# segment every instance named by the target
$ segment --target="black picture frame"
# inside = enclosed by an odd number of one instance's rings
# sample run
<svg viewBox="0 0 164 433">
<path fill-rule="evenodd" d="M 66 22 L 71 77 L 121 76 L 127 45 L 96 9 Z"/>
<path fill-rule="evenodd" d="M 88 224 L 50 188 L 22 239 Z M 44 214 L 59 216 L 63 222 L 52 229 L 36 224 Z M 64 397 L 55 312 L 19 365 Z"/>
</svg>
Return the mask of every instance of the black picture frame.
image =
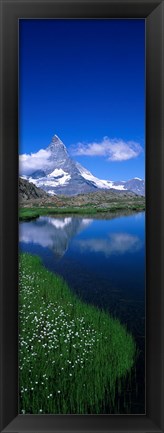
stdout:
<svg viewBox="0 0 164 433">
<path fill-rule="evenodd" d="M 136 432 L 155 433 L 164 432 L 164 283 L 164 272 L 162 267 L 164 255 L 164 231 L 163 227 L 164 205 L 164 177 L 163 173 L 164 163 L 164 1 L 149 0 L 94 0 L 72 1 L 36 0 L 32 1 L 20 0 L 1 0 L 1 81 L 0 118 L 1 144 L 0 148 L 1 174 L 1 226 L 0 261 L 1 271 L 1 365 L 1 432 L 92 432 Z M 67 18 L 145 18 L 146 22 L 146 144 L 147 148 L 146 165 L 146 290 L 146 353 L 146 415 L 18 415 L 18 281 L 18 18 Z"/>
</svg>

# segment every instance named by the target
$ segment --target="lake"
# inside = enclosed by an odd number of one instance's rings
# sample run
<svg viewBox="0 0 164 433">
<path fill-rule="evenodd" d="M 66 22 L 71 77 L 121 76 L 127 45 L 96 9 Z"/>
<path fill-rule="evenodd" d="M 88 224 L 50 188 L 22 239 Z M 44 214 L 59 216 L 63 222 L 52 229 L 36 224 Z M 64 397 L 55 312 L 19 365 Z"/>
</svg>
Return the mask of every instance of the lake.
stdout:
<svg viewBox="0 0 164 433">
<path fill-rule="evenodd" d="M 119 413 L 145 414 L 145 212 L 123 216 L 119 216 L 108 219 L 100 219 L 85 217 L 66 216 L 58 217 L 42 216 L 35 220 L 20 223 L 20 251 L 39 255 L 47 269 L 63 276 L 71 288 L 84 302 L 89 303 L 107 311 L 113 316 L 118 318 L 121 323 L 125 324 L 134 337 L 138 348 L 138 356 L 136 364 L 126 382 L 124 391 L 119 399 Z M 103 406 L 102 413 L 108 413 L 108 408 Z"/>
</svg>

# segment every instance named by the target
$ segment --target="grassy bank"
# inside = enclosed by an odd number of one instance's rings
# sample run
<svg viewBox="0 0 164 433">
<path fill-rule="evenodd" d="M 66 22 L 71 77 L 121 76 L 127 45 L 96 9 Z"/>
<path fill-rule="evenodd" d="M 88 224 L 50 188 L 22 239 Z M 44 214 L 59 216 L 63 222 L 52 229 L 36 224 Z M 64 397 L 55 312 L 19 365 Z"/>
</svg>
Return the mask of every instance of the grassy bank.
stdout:
<svg viewBox="0 0 164 433">
<path fill-rule="evenodd" d="M 91 206 L 79 207 L 46 207 L 20 208 L 19 213 L 19 220 L 22 221 L 26 221 L 32 219 L 34 219 L 42 215 L 89 215 L 94 216 L 102 214 L 106 215 L 108 214 L 120 212 L 124 212 L 128 213 L 133 212 L 140 212 L 145 210 L 145 205 L 143 204 L 140 205 L 136 203 L 137 204 L 132 204 L 127 206 L 124 204 L 112 205 L 109 207 L 95 207 Z"/>
<path fill-rule="evenodd" d="M 119 386 L 133 366 L 136 354 L 136 348 L 133 338 L 119 322 L 100 310 L 84 303 L 75 296 L 61 277 L 53 274 L 44 268 L 38 257 L 27 254 L 20 254 L 20 267 L 19 314 L 20 320 L 19 327 L 20 339 L 19 362 L 20 374 L 19 378 L 20 388 L 20 413 L 77 413 L 81 414 L 88 413 L 99 413 L 104 396 L 108 389 L 110 411 L 114 405 L 116 386 L 116 382 Z"/>
</svg>

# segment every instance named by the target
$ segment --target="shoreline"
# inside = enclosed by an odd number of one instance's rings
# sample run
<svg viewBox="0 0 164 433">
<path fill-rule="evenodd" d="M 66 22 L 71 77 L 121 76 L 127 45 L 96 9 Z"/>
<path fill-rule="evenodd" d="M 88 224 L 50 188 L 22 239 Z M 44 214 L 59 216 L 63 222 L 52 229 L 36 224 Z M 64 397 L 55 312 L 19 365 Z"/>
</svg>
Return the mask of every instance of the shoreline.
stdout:
<svg viewBox="0 0 164 433">
<path fill-rule="evenodd" d="M 56 216 L 60 217 L 65 216 L 77 216 L 96 217 L 101 218 L 105 217 L 111 219 L 117 216 L 121 216 L 122 215 L 126 216 L 137 213 L 145 211 L 145 205 L 138 205 L 133 204 L 126 207 L 124 206 L 113 206 L 104 208 L 94 207 L 60 207 L 56 208 L 52 207 L 23 207 L 19 209 L 19 221 L 27 221 L 39 218 L 41 216 L 52 216 L 50 217 Z"/>
<path fill-rule="evenodd" d="M 106 388 L 108 386 L 108 398 L 110 402 L 110 413 L 115 413 L 117 391 L 124 387 L 124 380 L 130 380 L 130 373 L 135 364 L 138 354 L 136 343 L 132 335 L 118 319 L 94 306 L 87 304 L 73 294 L 68 284 L 61 276 L 46 269 L 38 256 L 26 253 L 20 253 L 20 290 L 19 294 L 20 316 L 20 360 L 19 364 L 20 372 L 20 388 L 21 392 L 20 407 L 22 413 L 59 413 L 63 414 L 70 413 L 101 413 L 102 404 Z M 43 398 L 38 402 L 38 389 Z M 71 389 L 72 402 L 67 391 Z M 107 358 L 112 362 L 106 362 Z M 55 378 L 52 383 L 51 377 Z M 115 354 L 113 359 L 113 350 Z"/>
</svg>

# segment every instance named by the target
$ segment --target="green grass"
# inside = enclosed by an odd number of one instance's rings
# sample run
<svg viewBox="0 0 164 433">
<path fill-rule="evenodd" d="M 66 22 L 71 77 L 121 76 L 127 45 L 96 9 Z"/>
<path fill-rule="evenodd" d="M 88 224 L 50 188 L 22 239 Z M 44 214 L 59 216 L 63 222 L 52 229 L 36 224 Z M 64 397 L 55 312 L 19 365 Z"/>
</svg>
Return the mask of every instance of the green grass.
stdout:
<svg viewBox="0 0 164 433">
<path fill-rule="evenodd" d="M 87 205 L 84 207 L 45 207 L 39 208 L 41 207 L 27 208 L 20 208 L 19 213 L 19 220 L 21 221 L 25 221 L 36 218 L 39 216 L 44 215 L 61 215 L 65 214 L 78 215 L 94 215 L 102 213 L 103 214 L 112 213 L 120 211 L 141 211 L 145 210 L 145 205 L 136 204 L 134 203 L 129 205 L 125 205 L 123 202 L 123 204 L 113 205 L 112 204 L 108 207 L 96 207 L 96 205 L 90 206 L 92 205 Z"/>
<path fill-rule="evenodd" d="M 19 360 L 20 412 L 24 413 L 39 414 L 37 413 L 78 414 L 101 413 L 102 404 L 105 394 L 108 390 L 108 399 L 110 409 L 114 407 L 116 388 L 121 390 L 121 384 L 134 364 L 136 356 L 136 346 L 132 337 L 118 320 L 112 318 L 106 313 L 92 306 L 86 304 L 73 294 L 64 280 L 60 277 L 46 270 L 38 257 L 26 253 L 20 255 L 20 275 L 19 280 L 20 284 L 19 297 L 19 331 L 20 337 Z"/>
<path fill-rule="evenodd" d="M 38 218 L 40 215 L 40 214 L 37 209 L 28 209 L 24 208 L 23 210 L 23 208 L 19 210 L 19 220 L 21 221 L 25 221 Z"/>
<path fill-rule="evenodd" d="M 22 221 L 30 220 L 38 217 L 42 215 L 52 215 L 73 214 L 77 214 L 82 215 L 87 213 L 92 214 L 96 214 L 96 209 L 92 208 L 82 208 L 76 207 L 78 208 L 72 207 L 66 207 L 62 208 L 61 206 L 60 208 L 50 207 L 38 208 L 40 207 L 36 208 L 21 208 L 19 211 L 19 220 Z"/>
</svg>

